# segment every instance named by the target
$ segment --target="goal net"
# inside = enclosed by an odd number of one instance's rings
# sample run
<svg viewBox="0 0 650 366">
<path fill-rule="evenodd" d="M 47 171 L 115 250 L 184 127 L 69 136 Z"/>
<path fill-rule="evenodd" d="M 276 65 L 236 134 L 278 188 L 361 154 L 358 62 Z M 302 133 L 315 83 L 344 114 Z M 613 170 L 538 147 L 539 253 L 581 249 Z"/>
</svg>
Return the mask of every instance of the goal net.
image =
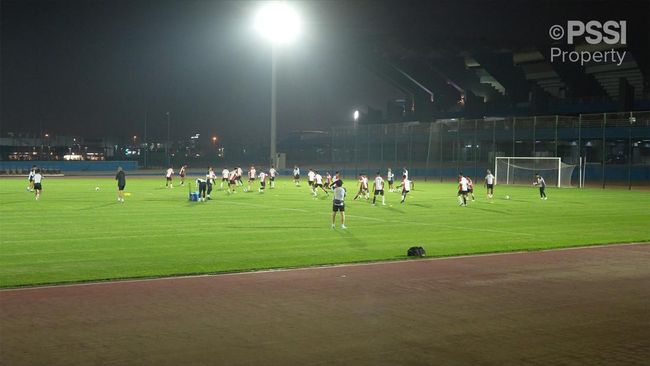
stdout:
<svg viewBox="0 0 650 366">
<path fill-rule="evenodd" d="M 532 184 L 535 174 L 539 173 L 545 180 L 547 186 L 570 187 L 572 175 L 575 165 L 564 164 L 559 157 L 496 157 L 495 162 L 495 176 L 497 184 Z"/>
</svg>

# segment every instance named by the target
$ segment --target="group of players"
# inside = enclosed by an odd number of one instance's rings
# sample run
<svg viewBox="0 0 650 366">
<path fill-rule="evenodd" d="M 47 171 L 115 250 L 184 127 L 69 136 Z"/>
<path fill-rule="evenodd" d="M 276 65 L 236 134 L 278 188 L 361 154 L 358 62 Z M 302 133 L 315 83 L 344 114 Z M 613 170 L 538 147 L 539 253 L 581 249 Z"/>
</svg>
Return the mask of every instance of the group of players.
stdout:
<svg viewBox="0 0 650 366">
<path fill-rule="evenodd" d="M 334 227 L 334 223 L 337 212 L 341 214 L 341 228 L 345 228 L 345 199 L 347 192 L 342 186 L 343 182 L 338 171 L 333 174 L 326 172 L 324 177 L 318 170 L 309 169 L 307 176 L 309 189 L 314 198 L 318 198 L 319 190 L 329 197 L 333 193 L 333 204 L 332 227 Z M 263 193 L 266 187 L 267 179 L 270 183 L 270 189 L 275 188 L 275 179 L 279 174 L 273 165 L 267 172 L 262 171 L 258 174 L 255 166 L 251 166 L 248 171 L 248 183 L 247 188 L 242 180 L 243 172 L 242 167 L 236 167 L 231 170 L 223 169 L 221 173 L 222 180 L 219 189 L 226 187 L 228 194 L 235 194 L 237 187 L 242 187 L 244 192 L 251 191 L 255 180 L 259 179 L 260 185 L 257 192 Z M 381 196 L 381 204 L 386 206 L 385 195 L 385 185 L 387 181 L 389 192 L 401 192 L 401 203 L 404 203 L 413 186 L 413 182 L 409 179 L 407 167 L 403 169 L 401 183 L 395 187 L 395 175 L 389 167 L 386 181 L 378 170 L 372 184 L 373 197 L 372 204 L 376 206 L 377 196 Z M 202 202 L 211 199 L 211 192 L 216 184 L 217 176 L 213 168 L 209 167 L 205 176 L 196 179 L 199 194 L 198 200 Z M 369 201 L 369 178 L 365 173 L 361 173 L 358 178 L 359 189 L 354 199 L 363 198 Z M 173 178 L 175 173 L 173 167 L 169 167 L 166 171 L 166 187 L 173 188 Z M 300 186 L 301 173 L 299 166 L 294 166 L 293 173 L 293 181 L 296 186 Z M 184 186 L 187 173 L 187 165 L 183 165 L 178 173 L 180 180 L 180 185 Z"/>
<path fill-rule="evenodd" d="M 474 189 L 473 182 L 470 176 L 466 176 L 460 171 L 458 178 L 458 193 L 457 195 L 459 203 L 459 206 L 467 206 L 467 200 L 469 196 L 471 196 L 471 200 L 475 202 Z M 492 195 L 494 183 L 494 177 L 488 169 L 487 174 L 485 178 L 488 189 L 488 198 L 492 198 Z M 489 181 L 492 183 L 487 183 Z"/>
<path fill-rule="evenodd" d="M 346 230 L 345 221 L 345 198 L 347 194 L 346 189 L 342 187 L 343 182 L 338 171 L 336 171 L 333 177 L 328 171 L 324 177 L 316 170 L 309 169 L 307 176 L 309 188 L 316 199 L 320 188 L 328 197 L 330 188 L 333 193 L 332 220 L 331 227 L 335 228 L 336 215 L 340 212 L 341 222 L 341 228 Z M 382 205 L 385 205 L 385 181 L 378 170 L 376 176 L 373 182 L 373 197 L 372 204 L 375 205 L 377 197 L 381 195 Z M 359 190 L 353 200 L 357 200 L 360 196 L 369 201 L 369 179 L 365 173 L 361 173 L 358 178 Z M 396 188 L 402 188 L 402 196 L 401 203 L 404 203 L 406 196 L 411 190 L 412 182 L 408 178 L 408 170 L 404 167 L 402 183 Z M 387 179 L 390 192 L 396 192 L 397 190 L 394 185 L 394 175 L 389 167 L 387 175 Z M 300 186 L 300 170 L 298 166 L 294 166 L 293 173 L 293 181 L 296 186 Z"/>
<path fill-rule="evenodd" d="M 345 199 L 347 192 L 342 186 L 343 182 L 338 171 L 333 176 L 327 171 L 324 178 L 317 170 L 309 169 L 307 176 L 310 189 L 314 198 L 318 198 L 318 191 L 322 190 L 328 197 L 331 189 L 333 195 L 332 218 L 331 226 L 334 230 L 337 213 L 340 213 L 342 229 L 346 229 L 345 222 Z M 263 193 L 266 187 L 267 180 L 270 181 L 270 189 L 275 188 L 275 178 L 279 175 L 273 164 L 267 172 L 262 171 L 258 174 L 255 167 L 251 166 L 248 171 L 248 186 L 244 187 L 242 179 L 243 171 L 240 166 L 230 170 L 224 168 L 221 173 L 222 180 L 220 186 L 220 190 L 226 185 L 228 194 L 235 194 L 237 187 L 242 187 L 244 192 L 250 191 L 257 178 L 260 182 L 259 193 Z M 386 181 L 378 170 L 373 181 L 373 196 L 372 205 L 376 205 L 377 196 L 381 196 L 381 204 L 386 206 L 385 197 L 385 183 L 388 183 L 389 192 L 397 192 L 401 187 L 401 205 L 405 202 L 408 194 L 413 187 L 413 183 L 409 178 L 409 171 L 404 167 L 400 184 L 395 188 L 395 176 L 391 168 L 388 168 Z M 198 200 L 204 202 L 211 199 L 211 192 L 216 184 L 217 176 L 213 167 L 209 167 L 205 176 L 196 179 L 199 195 Z M 461 172 L 458 177 L 458 198 L 459 206 L 467 206 L 468 197 L 475 201 L 473 180 Z M 34 165 L 28 175 L 29 183 L 28 190 L 35 192 L 36 201 L 40 198 L 43 176 L 40 169 Z M 359 189 L 353 200 L 363 198 L 369 201 L 369 177 L 364 173 L 360 173 L 358 179 Z M 119 166 L 115 179 L 118 184 L 118 201 L 123 203 L 126 181 L 123 169 Z M 485 181 L 488 199 L 492 199 L 494 195 L 495 176 L 488 169 Z M 543 177 L 536 173 L 533 185 L 539 187 L 541 200 L 546 200 L 545 188 L 546 184 Z M 166 172 L 166 187 L 173 188 L 173 177 L 175 173 L 171 165 Z M 187 165 L 182 165 L 179 172 L 180 185 L 184 186 L 187 173 Z M 293 181 L 296 186 L 300 186 L 300 170 L 298 166 L 294 166 L 293 173 Z"/>
<path fill-rule="evenodd" d="M 471 177 L 463 175 L 460 171 L 458 178 L 458 194 L 457 194 L 459 206 L 467 206 L 467 201 L 470 196 L 472 201 L 475 201 L 473 182 Z M 485 186 L 487 190 L 486 195 L 489 200 L 493 199 L 494 195 L 494 186 L 497 180 L 488 168 L 485 178 Z M 534 178 L 533 185 L 539 188 L 540 199 L 547 200 L 547 196 L 545 192 L 546 183 L 543 177 L 538 173 L 536 173 Z M 509 195 L 505 197 L 509 200 Z"/>
<path fill-rule="evenodd" d="M 220 189 L 223 189 L 225 184 L 228 194 L 232 194 L 236 193 L 237 187 L 241 187 L 245 193 L 253 190 L 253 185 L 258 178 L 260 185 L 258 189 L 258 193 L 264 193 L 268 180 L 271 189 L 275 188 L 275 178 L 279 175 L 273 164 L 268 171 L 262 171 L 258 174 L 255 167 L 251 166 L 248 171 L 248 184 L 246 187 L 242 179 L 243 171 L 241 167 L 236 167 L 231 170 L 224 168 L 221 172 L 221 178 Z M 211 193 L 215 185 L 218 178 L 213 167 L 209 167 L 204 178 L 200 177 L 196 179 L 199 195 L 198 200 L 202 202 L 211 199 Z M 173 177 L 175 173 L 173 167 L 170 166 L 166 171 L 166 187 L 173 188 Z M 187 171 L 187 165 L 183 165 L 179 170 L 180 185 L 184 187 Z"/>
<path fill-rule="evenodd" d="M 385 181 L 378 170 L 373 181 L 373 205 L 376 204 L 376 199 L 379 194 L 382 198 L 382 205 L 385 205 L 385 198 L 384 194 L 386 180 L 388 183 L 389 192 L 397 192 L 400 187 L 402 196 L 401 203 L 404 203 L 406 196 L 410 191 L 413 183 L 408 176 L 408 170 L 404 167 L 401 184 L 395 187 L 394 174 L 391 168 L 388 167 L 387 178 Z M 317 198 L 319 189 L 329 196 L 328 189 L 332 189 L 337 181 L 340 181 L 340 172 L 336 171 L 333 177 L 328 171 L 324 177 L 316 170 L 309 169 L 308 174 L 308 184 L 313 196 Z M 369 201 L 369 178 L 364 172 L 358 175 L 358 192 L 354 198 L 356 200 L 361 197 Z M 300 171 L 299 167 L 295 166 L 293 172 L 293 182 L 297 187 L 300 183 Z"/>
<path fill-rule="evenodd" d="M 251 191 L 256 180 L 259 179 L 260 185 L 257 192 L 264 193 L 268 179 L 271 189 L 275 188 L 275 178 L 279 175 L 273 164 L 267 172 L 262 171 L 258 174 L 255 167 L 251 166 L 248 171 L 248 184 L 245 188 L 242 179 L 243 171 L 240 166 L 230 170 L 224 168 L 221 173 L 222 180 L 220 186 L 220 190 L 226 185 L 228 195 L 236 193 L 237 187 L 241 187 L 245 193 Z M 327 171 L 324 178 L 317 170 L 309 169 L 307 176 L 309 187 L 314 198 L 318 198 L 318 190 L 322 191 L 329 197 L 330 190 L 335 191 L 337 187 L 342 188 L 337 198 L 335 193 L 334 201 L 333 220 L 336 212 L 341 212 L 344 223 L 344 203 L 346 191 L 342 186 L 342 181 L 338 170 L 333 176 Z M 388 183 L 389 192 L 397 192 L 401 187 L 401 199 L 400 203 L 404 203 L 408 194 L 413 187 L 413 182 L 409 179 L 408 170 L 404 167 L 400 184 L 396 187 L 392 169 L 388 168 L 386 181 L 378 170 L 373 181 L 373 196 L 372 205 L 376 204 L 377 196 L 381 196 L 382 205 L 385 205 L 385 182 Z M 199 195 L 199 201 L 210 200 L 212 190 L 216 184 L 217 176 L 213 168 L 209 166 L 205 178 L 200 177 L 196 179 Z M 458 205 L 467 207 L 468 197 L 475 201 L 473 181 L 470 176 L 466 176 L 461 172 L 458 177 Z M 29 172 L 28 179 L 29 183 L 27 190 L 35 193 L 35 199 L 39 200 L 42 190 L 42 182 L 43 176 L 40 169 L 34 164 Z M 364 173 L 360 173 L 358 179 L 359 189 L 353 200 L 363 198 L 369 201 L 369 177 Z M 118 201 L 124 202 L 125 174 L 119 167 L 115 178 L 118 184 Z M 485 185 L 487 189 L 487 198 L 491 200 L 494 196 L 495 177 L 488 168 L 485 178 Z M 533 185 L 539 187 L 540 197 L 543 201 L 547 199 L 545 191 L 546 184 L 544 178 L 537 173 Z M 175 173 L 171 165 L 166 172 L 166 187 L 173 188 L 173 177 Z M 187 165 L 182 165 L 179 172 L 180 185 L 184 186 L 187 173 Z M 300 169 L 297 165 L 293 168 L 293 181 L 296 186 L 300 186 Z"/>
</svg>

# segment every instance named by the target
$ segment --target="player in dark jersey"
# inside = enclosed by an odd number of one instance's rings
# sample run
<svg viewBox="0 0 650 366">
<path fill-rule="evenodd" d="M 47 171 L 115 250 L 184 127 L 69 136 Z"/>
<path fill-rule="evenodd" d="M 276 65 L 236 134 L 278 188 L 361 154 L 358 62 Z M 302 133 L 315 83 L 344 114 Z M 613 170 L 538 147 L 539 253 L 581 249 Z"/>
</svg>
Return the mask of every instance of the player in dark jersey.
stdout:
<svg viewBox="0 0 650 366">
<path fill-rule="evenodd" d="M 118 202 L 124 202 L 124 191 L 126 183 L 125 173 L 124 172 L 122 167 L 118 167 L 117 172 L 115 179 L 117 181 L 118 191 Z"/>
</svg>

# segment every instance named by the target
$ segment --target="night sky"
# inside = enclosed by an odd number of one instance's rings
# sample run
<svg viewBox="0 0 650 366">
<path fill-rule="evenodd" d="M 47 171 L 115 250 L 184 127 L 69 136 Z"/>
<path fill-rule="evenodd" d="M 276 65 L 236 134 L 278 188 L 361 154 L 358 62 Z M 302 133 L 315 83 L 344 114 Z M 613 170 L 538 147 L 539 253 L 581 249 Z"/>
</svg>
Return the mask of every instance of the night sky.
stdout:
<svg viewBox="0 0 650 366">
<path fill-rule="evenodd" d="M 141 135 L 148 112 L 148 134 L 154 138 L 166 134 L 166 110 L 171 112 L 172 134 L 178 136 L 195 134 L 256 138 L 267 136 L 269 128 L 270 98 L 270 47 L 252 31 L 252 20 L 257 4 L 252 2 L 106 1 L 2 2 L 2 131 L 49 131 L 63 134 L 124 136 Z M 329 128 L 331 121 L 350 119 L 354 107 L 379 103 L 380 108 L 387 99 L 402 95 L 363 69 L 360 65 L 326 44 L 328 40 L 317 35 L 324 23 L 312 22 L 299 42 L 281 51 L 278 74 L 279 133 L 300 129 Z M 318 19 L 313 4 L 303 2 L 300 6 L 307 20 Z"/>
<path fill-rule="evenodd" d="M 252 30 L 252 19 L 259 2 L 177 1 L 3 1 L 1 5 L 1 132 L 44 132 L 90 136 L 142 136 L 146 114 L 150 139 L 166 135 L 166 111 L 171 112 L 172 135 L 179 137 L 200 133 L 205 137 L 217 134 L 222 138 L 262 141 L 268 138 L 270 111 L 270 47 Z M 459 1 L 321 1 L 295 3 L 305 20 L 305 34 L 294 44 L 281 50 L 278 73 L 279 136 L 292 130 L 327 129 L 334 123 L 351 120 L 352 110 L 370 105 L 383 110 L 388 99 L 404 97 L 402 93 L 367 70 L 353 49 L 360 43 L 390 34 L 402 34 L 401 42 L 439 42 L 443 48 L 456 44 L 484 42 L 486 37 L 497 43 L 524 43 L 528 41 L 527 30 L 544 38 L 549 25 L 556 19 L 567 19 L 560 7 L 569 2 Z M 567 11 L 607 14 L 618 2 L 574 2 Z M 647 10 L 648 1 L 627 2 L 619 10 L 627 14 Z"/>
</svg>

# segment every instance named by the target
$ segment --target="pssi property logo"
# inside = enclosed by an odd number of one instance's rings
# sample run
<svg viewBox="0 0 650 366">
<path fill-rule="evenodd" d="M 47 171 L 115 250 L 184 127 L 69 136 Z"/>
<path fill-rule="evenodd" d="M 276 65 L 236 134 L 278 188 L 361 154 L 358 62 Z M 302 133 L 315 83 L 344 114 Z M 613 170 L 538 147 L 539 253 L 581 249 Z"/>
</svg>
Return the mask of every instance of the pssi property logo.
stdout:
<svg viewBox="0 0 650 366">
<path fill-rule="evenodd" d="M 557 41 L 565 40 L 567 45 L 572 45 L 584 42 L 590 45 L 600 45 L 602 44 L 616 46 L 610 49 L 589 51 L 585 50 L 580 51 L 574 50 L 569 51 L 561 49 L 560 47 L 551 47 L 551 62 L 566 62 L 579 63 L 583 66 L 589 63 L 614 63 L 620 66 L 623 62 L 625 57 L 626 51 L 616 49 L 627 44 L 627 21 L 623 20 L 616 21 L 612 20 L 602 22 L 593 20 L 586 22 L 575 20 L 568 20 L 566 25 L 554 25 L 549 28 L 549 36 L 552 40 Z"/>
</svg>

